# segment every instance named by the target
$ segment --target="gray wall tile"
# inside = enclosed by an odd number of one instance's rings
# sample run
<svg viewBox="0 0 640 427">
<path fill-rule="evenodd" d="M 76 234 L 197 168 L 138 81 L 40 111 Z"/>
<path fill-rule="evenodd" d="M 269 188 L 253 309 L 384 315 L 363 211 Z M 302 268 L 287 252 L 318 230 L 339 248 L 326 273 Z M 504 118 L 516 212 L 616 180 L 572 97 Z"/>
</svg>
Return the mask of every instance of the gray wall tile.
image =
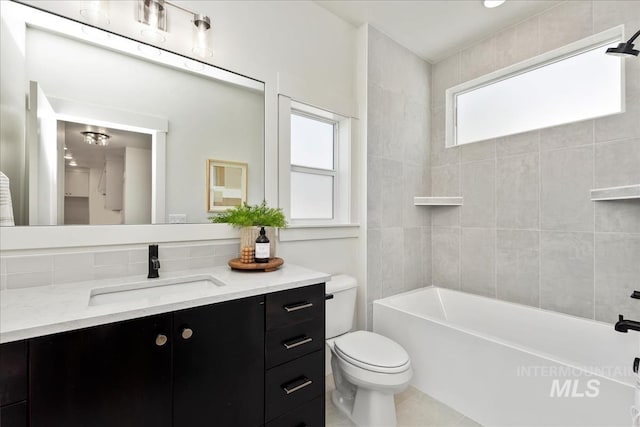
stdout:
<svg viewBox="0 0 640 427">
<path fill-rule="evenodd" d="M 128 251 L 121 250 L 123 251 L 116 251 L 94 252 L 94 266 L 126 265 L 129 261 L 129 255 Z"/>
<path fill-rule="evenodd" d="M 626 112 L 597 119 L 595 119 L 595 142 L 604 142 L 622 139 L 640 138 L 640 103 L 634 99 L 630 99 L 628 95 L 627 100 Z"/>
<path fill-rule="evenodd" d="M 495 140 L 488 140 L 484 141 L 462 145 L 458 148 L 460 152 L 460 162 L 466 162 L 491 159 L 496 159 L 496 146 Z"/>
<path fill-rule="evenodd" d="M 595 228 L 596 232 L 623 232 L 640 233 L 640 200 L 623 200 L 617 201 L 595 202 Z"/>
<path fill-rule="evenodd" d="M 53 267 L 53 257 L 49 255 L 29 255 L 23 256 L 9 257 L 5 258 L 6 272 L 9 275 L 17 273 L 28 273 L 47 272 L 51 272 Z"/>
<path fill-rule="evenodd" d="M 495 192 L 496 168 L 494 159 L 462 164 L 462 194 L 464 200 L 461 212 L 461 225 L 467 227 L 495 227 Z"/>
<path fill-rule="evenodd" d="M 397 161 L 385 160 L 382 173 L 382 216 L 381 227 L 393 227 L 402 224 L 403 214 L 403 190 L 404 186 L 403 179 L 403 164 Z"/>
<path fill-rule="evenodd" d="M 382 274 L 383 264 L 382 241 L 382 234 L 380 230 L 376 229 L 367 229 L 367 301 L 371 302 L 382 297 Z"/>
<path fill-rule="evenodd" d="M 593 2 L 593 10 L 594 32 L 600 32 L 621 24 L 629 24 L 635 21 L 640 21 L 640 9 L 637 0 L 616 0 L 614 8 L 611 0 L 597 0 Z M 627 28 L 626 34 L 630 37 L 637 29 L 637 24 L 635 27 Z"/>
<path fill-rule="evenodd" d="M 497 231 L 496 256 L 496 279 L 497 297 L 508 301 L 535 306 L 539 306 L 539 291 L 540 287 L 539 276 L 539 232 L 527 230 L 499 230 Z"/>
<path fill-rule="evenodd" d="M 456 289 L 460 289 L 460 228 L 433 227 L 432 232 L 432 265 L 433 285 Z"/>
<path fill-rule="evenodd" d="M 460 181 L 460 168 L 458 164 L 440 166 L 431 168 L 431 190 L 430 194 L 433 196 L 460 196 L 461 192 Z"/>
<path fill-rule="evenodd" d="M 432 78 L 432 107 L 441 107 L 445 105 L 445 91 L 449 88 L 461 83 L 460 74 L 460 54 L 455 54 L 439 62 L 433 66 Z"/>
<path fill-rule="evenodd" d="M 540 131 L 532 131 L 524 133 L 503 137 L 496 140 L 496 153 L 497 157 L 502 157 L 530 153 L 539 151 L 539 147 Z"/>
<path fill-rule="evenodd" d="M 640 183 L 640 138 L 636 139 L 596 144 L 595 149 L 595 184 L 596 188 L 620 186 L 636 184 Z"/>
<path fill-rule="evenodd" d="M 492 297 L 496 298 L 495 255 L 495 244 L 496 246 L 495 228 L 465 228 L 463 227 L 461 231 L 461 256 L 460 260 L 461 268 L 461 288 L 463 291 Z"/>
<path fill-rule="evenodd" d="M 554 232 L 543 231 L 541 235 L 540 250 L 541 263 L 540 268 L 540 306 L 543 308 L 583 317 L 593 318 L 594 282 L 594 233 Z"/>
<path fill-rule="evenodd" d="M 8 273 L 6 276 L 6 289 L 13 289 L 42 286 L 52 285 L 52 271 L 47 271 L 45 272 L 13 273 Z"/>
<path fill-rule="evenodd" d="M 564 148 L 576 146 L 589 145 L 593 144 L 594 136 L 594 124 L 593 120 L 579 122 L 562 125 L 540 130 L 540 150 L 546 150 Z"/>
<path fill-rule="evenodd" d="M 638 306 L 638 301 L 629 297 L 634 290 L 640 290 L 640 234 L 612 233 L 596 233 L 595 244 L 595 316 L 596 320 L 614 323 L 617 319 L 618 314 L 622 314 L 633 319 L 637 320 Z"/>
<path fill-rule="evenodd" d="M 382 283 L 383 297 L 392 295 L 402 288 L 404 281 L 404 251 L 405 247 L 404 240 L 404 231 L 402 227 L 390 227 L 381 229 L 382 247 L 382 257 L 378 262 L 384 263 L 382 271 Z"/>
<path fill-rule="evenodd" d="M 492 159 L 496 158 L 495 186 L 496 224 L 487 228 L 496 231 L 495 278 L 498 298 L 592 318 L 596 315 L 607 321 L 602 313 L 619 306 L 621 302 L 605 300 L 601 293 L 627 294 L 628 289 L 623 280 L 593 296 L 593 232 L 623 232 L 640 234 L 640 201 L 590 202 L 590 190 L 597 186 L 637 184 L 640 171 L 635 142 L 640 140 L 640 79 L 628 78 L 640 74 L 640 61 L 624 61 L 626 76 L 626 113 L 499 138 L 493 141 L 471 144 L 449 149 L 444 148 L 444 116 L 445 90 L 479 74 L 496 70 L 620 24 L 624 24 L 627 37 L 640 28 L 640 8 L 637 1 L 607 1 L 565 1 L 540 14 L 487 37 L 475 46 L 433 65 L 431 142 L 432 190 L 445 190 L 452 183 L 456 168 L 475 161 Z M 478 205 L 480 191 L 468 191 L 472 181 L 468 170 L 465 176 L 461 171 L 457 178 L 465 199 L 463 208 L 432 208 L 432 284 L 457 287 L 456 268 L 464 264 L 463 288 L 476 286 L 467 275 L 477 255 L 464 249 L 461 256 L 455 249 L 456 230 L 478 219 L 472 212 Z M 543 244 L 538 241 L 542 229 L 546 237 Z M 600 272 L 606 277 L 607 267 Z M 544 255 L 538 248 L 544 245 Z"/>
<path fill-rule="evenodd" d="M 541 158 L 541 228 L 545 230 L 592 231 L 594 226 L 593 219 L 593 203 L 590 199 L 590 193 L 593 183 L 593 147 L 586 147 L 542 152 Z"/>
<path fill-rule="evenodd" d="M 541 51 L 544 52 L 555 49 L 588 36 L 592 34 L 592 2 L 574 0 L 561 3 L 557 6 L 539 15 L 540 19 L 540 30 L 539 34 L 541 47 Z"/>
<path fill-rule="evenodd" d="M 518 24 L 500 32 L 496 36 L 496 68 L 500 69 L 540 54 L 539 25 L 539 17 L 535 16 Z"/>
<path fill-rule="evenodd" d="M 537 153 L 501 158 L 497 162 L 496 185 L 496 195 L 497 227 L 502 228 L 534 229 L 539 227 L 539 158 Z"/>
<path fill-rule="evenodd" d="M 424 278 L 424 264 L 421 252 L 423 244 L 423 234 L 421 228 L 405 228 L 403 231 L 404 235 L 403 242 L 404 246 L 403 255 L 403 274 L 404 280 L 393 287 L 398 293 L 426 286 Z"/>
<path fill-rule="evenodd" d="M 496 40 L 494 36 L 481 41 L 467 49 L 461 51 L 460 67 L 461 81 L 464 82 L 486 74 L 496 69 Z"/>
</svg>

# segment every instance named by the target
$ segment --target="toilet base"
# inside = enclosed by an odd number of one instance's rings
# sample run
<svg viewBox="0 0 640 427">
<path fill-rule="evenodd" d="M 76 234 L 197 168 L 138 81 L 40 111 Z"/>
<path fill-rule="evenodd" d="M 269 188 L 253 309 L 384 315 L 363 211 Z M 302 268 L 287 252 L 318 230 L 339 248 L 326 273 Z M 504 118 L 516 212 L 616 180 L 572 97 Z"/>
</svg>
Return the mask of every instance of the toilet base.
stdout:
<svg viewBox="0 0 640 427">
<path fill-rule="evenodd" d="M 394 394 L 383 393 L 376 390 L 358 388 L 354 398 L 350 396 L 345 396 L 337 390 L 332 391 L 332 401 L 339 411 L 345 415 L 355 424 L 362 427 L 372 427 L 376 426 L 385 427 L 394 427 L 397 425 Z"/>
</svg>

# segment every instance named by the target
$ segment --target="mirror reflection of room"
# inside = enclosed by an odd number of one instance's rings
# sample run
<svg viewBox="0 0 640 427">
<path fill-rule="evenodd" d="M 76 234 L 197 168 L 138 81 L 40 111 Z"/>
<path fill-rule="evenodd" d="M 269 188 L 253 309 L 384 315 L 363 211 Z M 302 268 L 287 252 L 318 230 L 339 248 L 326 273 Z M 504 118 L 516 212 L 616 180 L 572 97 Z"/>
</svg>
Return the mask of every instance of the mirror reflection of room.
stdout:
<svg viewBox="0 0 640 427">
<path fill-rule="evenodd" d="M 147 134 L 98 127 L 62 121 L 58 127 L 58 134 L 63 150 L 58 154 L 63 156 L 64 164 L 64 180 L 61 186 L 64 190 L 63 223 L 67 225 L 76 224 L 102 225 L 107 224 L 148 224 L 151 220 L 151 136 Z"/>
</svg>

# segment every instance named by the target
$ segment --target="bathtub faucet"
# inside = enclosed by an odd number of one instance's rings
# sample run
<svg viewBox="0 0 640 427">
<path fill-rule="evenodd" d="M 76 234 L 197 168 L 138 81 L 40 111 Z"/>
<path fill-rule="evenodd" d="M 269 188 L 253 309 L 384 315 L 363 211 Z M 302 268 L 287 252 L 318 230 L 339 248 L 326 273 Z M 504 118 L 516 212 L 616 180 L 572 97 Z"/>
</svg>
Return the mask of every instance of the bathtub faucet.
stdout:
<svg viewBox="0 0 640 427">
<path fill-rule="evenodd" d="M 619 319 L 617 323 L 615 325 L 615 330 L 619 332 L 626 333 L 627 333 L 629 329 L 637 331 L 640 331 L 640 322 L 626 319 L 623 318 L 623 315 L 619 315 Z"/>
</svg>

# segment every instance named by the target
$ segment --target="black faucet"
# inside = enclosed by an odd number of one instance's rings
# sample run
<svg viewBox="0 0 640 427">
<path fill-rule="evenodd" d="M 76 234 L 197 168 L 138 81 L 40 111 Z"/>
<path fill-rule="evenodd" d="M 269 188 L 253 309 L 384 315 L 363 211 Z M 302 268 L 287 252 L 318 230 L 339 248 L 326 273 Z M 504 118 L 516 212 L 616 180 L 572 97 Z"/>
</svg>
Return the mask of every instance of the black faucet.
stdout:
<svg viewBox="0 0 640 427">
<path fill-rule="evenodd" d="M 619 332 L 626 333 L 627 333 L 629 329 L 637 331 L 640 331 L 640 322 L 626 319 L 623 318 L 623 315 L 619 315 L 619 319 L 617 323 L 616 321 L 615 328 L 615 330 Z"/>
<path fill-rule="evenodd" d="M 615 326 L 615 330 L 623 333 L 627 333 L 629 329 L 637 331 L 640 331 L 640 322 L 626 319 L 623 318 L 623 315 L 619 314 L 619 318 L 618 322 L 616 322 Z M 640 291 L 634 290 L 630 297 L 634 299 L 640 299 Z"/>
<path fill-rule="evenodd" d="M 158 270 L 160 269 L 160 264 L 158 256 L 158 244 L 154 244 L 149 246 L 148 257 L 148 268 L 149 266 L 148 274 L 148 278 L 159 278 L 159 274 Z"/>
</svg>

